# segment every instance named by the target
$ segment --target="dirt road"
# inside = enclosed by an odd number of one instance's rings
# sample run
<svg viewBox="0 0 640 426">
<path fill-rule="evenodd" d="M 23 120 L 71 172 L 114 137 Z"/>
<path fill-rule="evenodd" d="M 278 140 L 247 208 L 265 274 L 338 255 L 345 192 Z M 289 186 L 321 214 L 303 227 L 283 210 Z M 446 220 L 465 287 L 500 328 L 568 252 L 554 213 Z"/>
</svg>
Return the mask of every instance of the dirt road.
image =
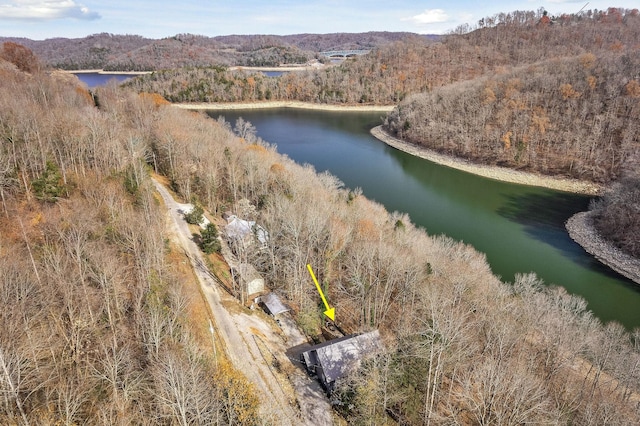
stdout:
<svg viewBox="0 0 640 426">
<path fill-rule="evenodd" d="M 293 367 L 285 354 L 286 347 L 298 344 L 304 339 L 295 327 L 286 327 L 284 331 L 275 326 L 264 315 L 245 311 L 234 298 L 219 290 L 217 280 L 206 267 L 199 249 L 192 239 L 191 233 L 181 211 L 182 206 L 177 203 L 163 185 L 154 180 L 156 188 L 162 197 L 168 210 L 168 223 L 175 239 L 190 259 L 204 294 L 214 316 L 214 327 L 222 340 L 229 360 L 256 386 L 261 402 L 260 412 L 264 420 L 272 424 L 287 425 L 329 425 L 333 424 L 331 407 L 317 383 L 309 378 L 298 368 L 280 368 L 284 366 Z"/>
</svg>

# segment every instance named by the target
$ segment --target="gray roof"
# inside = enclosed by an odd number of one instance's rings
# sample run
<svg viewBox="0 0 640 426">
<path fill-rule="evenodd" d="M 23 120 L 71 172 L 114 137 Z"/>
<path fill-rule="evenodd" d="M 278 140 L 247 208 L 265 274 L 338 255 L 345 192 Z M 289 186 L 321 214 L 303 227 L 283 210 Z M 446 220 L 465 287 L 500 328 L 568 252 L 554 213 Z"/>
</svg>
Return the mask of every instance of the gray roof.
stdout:
<svg viewBox="0 0 640 426">
<path fill-rule="evenodd" d="M 251 234 L 255 231 L 255 236 L 261 244 L 266 244 L 269 237 L 267 231 L 259 225 L 256 225 L 256 221 L 249 221 L 239 218 L 234 215 L 228 216 L 228 223 L 226 226 L 226 233 L 229 238 L 240 240 Z"/>
<path fill-rule="evenodd" d="M 265 295 L 258 297 L 256 301 L 263 303 L 267 308 L 272 315 L 277 315 L 291 310 L 285 305 L 282 302 L 276 294 L 271 292 Z"/>
<path fill-rule="evenodd" d="M 332 340 L 312 347 L 303 354 L 305 360 L 309 360 L 321 368 L 324 382 L 328 384 L 344 376 L 352 370 L 358 368 L 360 361 L 364 356 L 373 352 L 377 349 L 381 347 L 381 343 L 378 329 L 370 332 L 358 335 L 352 335 L 337 339 Z"/>
</svg>

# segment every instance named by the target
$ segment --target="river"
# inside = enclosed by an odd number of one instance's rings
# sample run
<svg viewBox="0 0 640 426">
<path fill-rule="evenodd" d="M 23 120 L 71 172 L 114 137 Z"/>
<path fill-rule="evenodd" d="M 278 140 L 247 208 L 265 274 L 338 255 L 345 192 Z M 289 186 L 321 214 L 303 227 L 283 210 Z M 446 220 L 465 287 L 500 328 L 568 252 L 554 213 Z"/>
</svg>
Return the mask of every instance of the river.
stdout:
<svg viewBox="0 0 640 426">
<path fill-rule="evenodd" d="M 564 227 L 565 220 L 576 212 L 586 210 L 590 201 L 589 197 L 491 180 L 432 163 L 426 160 L 409 155 L 390 147 L 371 136 L 369 130 L 380 123 L 381 113 L 312 111 L 291 109 L 210 111 L 212 117 L 224 116 L 232 125 L 239 116 L 256 126 L 258 136 L 277 146 L 278 151 L 299 163 L 310 163 L 319 171 L 328 171 L 337 176 L 349 188 L 361 188 L 364 195 L 384 205 L 388 210 L 408 213 L 413 222 L 423 227 L 431 234 L 443 234 L 472 245 L 485 254 L 493 271 L 505 281 L 512 281 L 515 274 L 534 272 L 548 284 L 562 286 L 572 293 L 583 297 L 594 314 L 604 322 L 616 320 L 629 329 L 640 327 L 640 287 L 601 264 L 570 239 Z"/>
</svg>

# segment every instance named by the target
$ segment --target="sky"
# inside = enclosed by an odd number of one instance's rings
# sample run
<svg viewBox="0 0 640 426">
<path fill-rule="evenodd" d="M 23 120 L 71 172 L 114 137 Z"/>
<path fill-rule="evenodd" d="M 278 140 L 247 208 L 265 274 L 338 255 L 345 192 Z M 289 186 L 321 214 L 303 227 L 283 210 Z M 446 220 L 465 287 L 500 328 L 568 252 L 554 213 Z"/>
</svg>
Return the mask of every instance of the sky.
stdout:
<svg viewBox="0 0 640 426">
<path fill-rule="evenodd" d="M 443 34 L 463 24 L 475 25 L 481 18 L 515 10 L 537 10 L 542 7 L 552 15 L 577 12 L 587 4 L 585 9 L 606 9 L 611 6 L 631 9 L 640 7 L 639 0 L 555 0 L 538 1 L 530 0 L 496 0 L 487 2 L 475 0 L 424 1 L 420 0 L 157 0 L 106 0 L 100 1 L 78 0 L 0 0 L 0 37 L 22 37 L 39 40 L 56 37 L 79 38 L 98 33 L 131 34 L 157 39 L 186 33 L 208 36 L 239 34 L 266 34 L 283 35 L 307 33 L 320 34 L 342 32 L 355 33 L 373 31 L 405 31 L 423 34 Z"/>
</svg>

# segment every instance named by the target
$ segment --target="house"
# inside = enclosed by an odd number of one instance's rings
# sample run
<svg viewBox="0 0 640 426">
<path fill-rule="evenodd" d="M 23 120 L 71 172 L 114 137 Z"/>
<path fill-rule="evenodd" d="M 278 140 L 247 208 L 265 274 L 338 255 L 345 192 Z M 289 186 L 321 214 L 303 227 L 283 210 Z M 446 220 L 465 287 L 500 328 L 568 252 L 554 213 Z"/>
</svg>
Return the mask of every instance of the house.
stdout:
<svg viewBox="0 0 640 426">
<path fill-rule="evenodd" d="M 382 347 L 382 343 L 377 329 L 371 332 L 343 337 L 312 346 L 300 354 L 300 359 L 304 364 L 309 374 L 317 376 L 320 383 L 327 393 L 331 393 L 337 380 L 358 368 L 362 359 L 367 355 L 371 354 Z"/>
<path fill-rule="evenodd" d="M 228 238 L 233 241 L 239 241 L 246 242 L 248 236 L 255 235 L 255 238 L 259 241 L 262 246 L 266 246 L 268 239 L 268 232 L 254 221 L 248 221 L 240 218 L 235 215 L 229 215 L 227 218 L 227 224 L 225 230 Z"/>
</svg>

